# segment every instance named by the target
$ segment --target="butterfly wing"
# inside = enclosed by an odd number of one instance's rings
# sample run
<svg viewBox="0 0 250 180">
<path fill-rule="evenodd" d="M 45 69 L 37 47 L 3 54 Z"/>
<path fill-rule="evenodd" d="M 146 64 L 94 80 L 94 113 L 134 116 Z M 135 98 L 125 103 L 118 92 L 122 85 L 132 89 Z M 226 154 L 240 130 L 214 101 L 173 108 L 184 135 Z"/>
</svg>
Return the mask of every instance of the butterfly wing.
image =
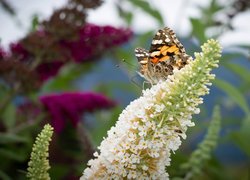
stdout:
<svg viewBox="0 0 250 180">
<path fill-rule="evenodd" d="M 148 71 L 149 56 L 149 52 L 146 50 L 142 48 L 136 48 L 135 51 L 135 55 L 137 58 L 140 65 L 139 75 L 145 78 L 146 79 L 147 79 L 147 75 L 146 75 Z"/>
<path fill-rule="evenodd" d="M 171 74 L 174 68 L 180 69 L 185 66 L 184 65 L 188 64 L 189 60 L 191 60 L 189 55 L 187 55 L 185 49 L 178 39 L 177 39 L 176 35 L 173 30 L 167 27 L 164 28 L 159 30 L 154 37 L 152 41 L 151 46 L 149 51 L 150 55 L 150 61 L 152 68 L 161 67 L 161 69 L 162 76 L 167 76 L 165 75 Z"/>
<path fill-rule="evenodd" d="M 152 41 L 151 46 L 149 51 L 142 48 L 135 48 L 135 54 L 141 66 L 139 75 L 141 75 L 148 81 L 153 85 L 161 80 L 167 79 L 168 75 L 172 75 L 175 69 L 180 69 L 190 62 L 189 61 L 192 59 L 189 55 L 187 55 L 183 46 L 176 37 L 175 33 L 170 28 L 166 27 L 159 30 L 155 35 Z"/>
<path fill-rule="evenodd" d="M 148 51 L 142 48 L 136 48 L 135 51 L 135 56 L 137 57 L 138 61 L 141 65 L 144 65 L 148 63 L 149 53 Z"/>
<path fill-rule="evenodd" d="M 152 41 L 151 46 L 149 52 L 152 53 L 160 50 L 161 53 L 163 53 L 163 55 L 167 55 L 164 53 L 168 52 L 167 50 L 168 48 L 170 53 L 171 52 L 175 52 L 186 53 L 184 48 L 183 46 L 176 37 L 176 35 L 174 32 L 174 31 L 167 27 L 164 28 L 159 30 L 158 31 L 155 35 Z M 164 48 L 164 49 L 161 48 L 165 47 Z M 172 49 L 169 49 L 170 47 Z"/>
</svg>

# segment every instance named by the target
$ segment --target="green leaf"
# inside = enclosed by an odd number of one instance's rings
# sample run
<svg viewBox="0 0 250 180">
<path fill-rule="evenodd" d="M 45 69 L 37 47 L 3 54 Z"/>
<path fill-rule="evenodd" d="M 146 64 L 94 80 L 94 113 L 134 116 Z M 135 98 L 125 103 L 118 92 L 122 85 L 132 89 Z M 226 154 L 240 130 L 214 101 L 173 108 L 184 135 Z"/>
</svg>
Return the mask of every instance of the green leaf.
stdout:
<svg viewBox="0 0 250 180">
<path fill-rule="evenodd" d="M 3 10 L 4 10 L 12 16 L 16 16 L 15 8 L 13 8 L 13 4 L 8 1 L 6 1 L 2 0 L 1 2 L 0 0 L 0 5 Z"/>
<path fill-rule="evenodd" d="M 147 13 L 157 20 L 160 25 L 163 25 L 164 23 L 162 16 L 157 9 L 154 9 L 147 1 L 141 0 L 129 0 L 129 2 L 141 9 L 145 12 Z"/>
<path fill-rule="evenodd" d="M 50 172 L 50 177 L 51 175 L 52 179 L 62 179 L 70 172 L 70 168 L 69 170 L 68 166 L 61 164 L 54 164 L 51 168 L 49 172 Z"/>
<path fill-rule="evenodd" d="M 250 148 L 249 137 L 249 133 L 247 133 L 247 134 L 240 131 L 241 132 L 234 132 L 230 134 L 230 138 L 244 153 L 245 151 L 245 153 L 249 158 L 250 156 Z"/>
<path fill-rule="evenodd" d="M 245 98 L 236 87 L 233 86 L 227 82 L 223 80 L 216 78 L 213 82 L 215 86 L 216 86 L 226 93 L 241 109 L 245 112 L 246 116 L 249 116 L 250 114 L 249 107 Z"/>
<path fill-rule="evenodd" d="M 0 144 L 6 144 L 13 143 L 28 142 L 28 139 L 24 137 L 18 136 L 20 135 L 10 134 L 4 133 L 0 133 Z"/>
<path fill-rule="evenodd" d="M 134 82 L 128 84 L 127 82 L 115 81 L 111 81 L 113 82 L 104 83 L 106 84 L 101 84 L 97 85 L 94 89 L 95 92 L 101 92 L 101 93 L 106 95 L 112 97 L 113 92 L 114 90 L 118 90 L 122 92 L 125 92 L 133 94 L 137 93 L 139 94 L 138 90 L 141 90 L 141 87 L 137 87 L 136 85 L 138 84 L 132 84 L 137 82 Z"/>
<path fill-rule="evenodd" d="M 212 0 L 208 6 L 204 7 L 200 7 L 201 11 L 202 11 L 201 13 L 205 18 L 207 21 L 206 20 L 206 25 L 209 25 L 207 26 L 211 25 L 211 21 L 213 21 L 213 18 L 215 14 L 216 13 L 222 9 L 225 8 L 219 4 L 218 1 L 219 0 Z"/>
<path fill-rule="evenodd" d="M 2 116 L 4 124 L 7 128 L 7 129 L 11 128 L 15 125 L 16 119 L 16 115 L 15 110 L 16 112 L 16 108 L 13 104 L 9 103 L 7 107 L 6 105 L 4 112 L 3 110 Z"/>
<path fill-rule="evenodd" d="M 116 7 L 118 11 L 119 15 L 122 19 L 124 19 L 128 26 L 129 25 L 130 26 L 132 22 L 133 17 L 133 13 L 129 11 L 124 10 L 120 4 L 117 4 Z"/>
<path fill-rule="evenodd" d="M 238 64 L 230 63 L 224 63 L 223 65 L 230 70 L 240 77 L 244 82 L 245 83 L 249 83 L 250 85 L 250 73 L 249 69 Z"/>
<path fill-rule="evenodd" d="M 241 127 L 239 131 L 231 133 L 229 137 L 249 158 L 250 156 L 250 145 L 249 141 L 250 133 L 249 128 L 250 130 L 250 116 L 248 116 L 244 119 L 243 119 Z"/>
<path fill-rule="evenodd" d="M 249 136 L 247 137 L 250 137 L 250 131 L 249 132 L 250 126 L 250 116 L 246 116 L 243 121 L 242 124 L 242 125 L 241 129 L 242 133 L 248 134 Z"/>
<path fill-rule="evenodd" d="M 205 33 L 206 28 L 205 26 L 200 19 L 194 18 L 190 18 L 190 19 L 192 26 L 192 35 L 194 35 L 200 42 L 202 45 L 207 39 Z"/>
<path fill-rule="evenodd" d="M 70 63 L 72 64 L 68 64 L 62 67 L 58 75 L 54 78 L 46 82 L 46 83 L 42 88 L 42 92 L 53 91 L 54 91 L 73 90 L 74 88 L 72 85 L 72 81 L 79 77 L 81 75 L 90 71 L 93 64 L 94 63 L 88 63 L 80 64 Z"/>
<path fill-rule="evenodd" d="M 229 53 L 223 54 L 222 58 L 221 56 L 222 61 L 220 63 L 223 65 L 229 61 L 230 60 L 231 60 L 235 59 L 240 58 L 245 56 L 241 53 L 239 52 L 233 52 Z"/>
<path fill-rule="evenodd" d="M 9 176 L 1 170 L 0 171 L 0 179 L 5 180 L 11 180 L 10 176 Z"/>
<path fill-rule="evenodd" d="M 210 2 L 210 7 L 209 8 L 211 13 L 213 13 L 213 14 L 219 11 L 224 8 L 223 6 L 218 3 L 218 0 L 212 0 L 211 4 Z"/>
<path fill-rule="evenodd" d="M 0 148 L 0 156 L 7 157 L 7 158 L 21 162 L 24 160 L 24 157 L 18 153 L 17 152 L 16 150 L 15 150 Z"/>
<path fill-rule="evenodd" d="M 34 16 L 33 14 L 32 20 L 31 31 L 36 31 L 38 27 L 39 23 L 39 19 L 37 14 L 35 14 Z"/>
<path fill-rule="evenodd" d="M 107 136 L 107 132 L 115 123 L 116 122 L 120 112 L 122 112 L 121 111 L 120 107 L 116 107 L 109 111 L 103 111 L 95 112 L 94 114 L 95 118 L 97 121 L 97 126 L 96 126 L 90 131 L 89 131 L 91 138 L 93 141 L 94 145 L 98 145 L 103 139 L 103 137 Z"/>
<path fill-rule="evenodd" d="M 149 45 L 152 40 L 152 38 L 154 34 L 154 32 L 152 31 L 148 31 L 142 34 L 140 34 L 140 35 L 137 39 L 136 45 L 146 47 L 144 48 L 148 48 Z"/>
</svg>

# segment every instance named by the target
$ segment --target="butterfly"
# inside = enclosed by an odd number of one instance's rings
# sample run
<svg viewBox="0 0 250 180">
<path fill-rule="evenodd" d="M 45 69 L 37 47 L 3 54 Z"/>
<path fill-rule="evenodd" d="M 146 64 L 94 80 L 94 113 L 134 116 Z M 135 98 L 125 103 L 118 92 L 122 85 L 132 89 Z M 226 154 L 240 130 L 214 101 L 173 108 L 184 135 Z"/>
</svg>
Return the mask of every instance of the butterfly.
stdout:
<svg viewBox="0 0 250 180">
<path fill-rule="evenodd" d="M 192 60 L 192 57 L 187 54 L 186 53 L 185 49 L 182 44 L 178 40 L 174 31 L 167 27 L 158 30 L 153 39 L 151 45 L 150 50 L 148 51 L 142 48 L 135 48 L 135 55 L 137 58 L 140 65 L 140 71 L 138 72 L 140 76 L 144 77 L 146 80 L 152 84 L 155 84 L 162 80 L 166 80 L 168 76 L 173 74 L 174 69 L 181 69 Z"/>
</svg>

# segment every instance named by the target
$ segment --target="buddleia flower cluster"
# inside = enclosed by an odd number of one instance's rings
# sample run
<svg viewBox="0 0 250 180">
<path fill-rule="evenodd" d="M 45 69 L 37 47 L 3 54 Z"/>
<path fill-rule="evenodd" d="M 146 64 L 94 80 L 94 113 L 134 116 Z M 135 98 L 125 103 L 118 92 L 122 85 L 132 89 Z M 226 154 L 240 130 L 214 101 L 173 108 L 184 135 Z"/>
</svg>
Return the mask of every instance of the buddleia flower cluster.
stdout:
<svg viewBox="0 0 250 180">
<path fill-rule="evenodd" d="M 203 45 L 201 53 L 195 53 L 195 60 L 190 63 L 180 70 L 175 70 L 173 75 L 169 76 L 166 81 L 162 81 L 153 86 L 149 89 L 144 90 L 142 96 L 130 103 L 120 115 L 116 124 L 108 132 L 108 136 L 103 140 L 98 148 L 101 151 L 94 153 L 95 158 L 88 162 L 89 167 L 85 169 L 81 179 L 169 179 L 166 166 L 169 166 L 171 161 L 170 156 L 178 149 L 181 144 L 182 140 L 186 138 L 186 132 L 188 127 L 195 126 L 191 120 L 193 114 L 198 114 L 200 110 L 197 105 L 204 103 L 201 97 L 209 93 L 208 85 L 211 86 L 211 81 L 216 76 L 210 73 L 213 68 L 218 67 L 218 60 L 220 56 L 221 48 L 218 42 L 214 40 L 210 40 Z"/>
</svg>

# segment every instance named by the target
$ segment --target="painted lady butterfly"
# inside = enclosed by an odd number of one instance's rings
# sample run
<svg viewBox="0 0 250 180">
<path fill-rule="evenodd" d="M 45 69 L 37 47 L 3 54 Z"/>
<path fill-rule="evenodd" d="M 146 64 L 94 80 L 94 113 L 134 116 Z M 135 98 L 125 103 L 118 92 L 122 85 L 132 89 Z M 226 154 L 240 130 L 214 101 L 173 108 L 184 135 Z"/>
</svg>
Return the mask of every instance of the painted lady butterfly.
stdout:
<svg viewBox="0 0 250 180">
<path fill-rule="evenodd" d="M 135 54 L 140 64 L 140 70 L 139 74 L 152 84 L 156 84 L 158 81 L 167 79 L 168 75 L 172 75 L 175 68 L 180 69 L 182 68 L 192 60 L 191 56 L 187 55 L 183 46 L 176 37 L 175 33 L 170 28 L 166 27 L 159 30 L 156 34 L 152 41 L 151 46 L 149 51 L 142 48 L 135 48 Z"/>
</svg>

